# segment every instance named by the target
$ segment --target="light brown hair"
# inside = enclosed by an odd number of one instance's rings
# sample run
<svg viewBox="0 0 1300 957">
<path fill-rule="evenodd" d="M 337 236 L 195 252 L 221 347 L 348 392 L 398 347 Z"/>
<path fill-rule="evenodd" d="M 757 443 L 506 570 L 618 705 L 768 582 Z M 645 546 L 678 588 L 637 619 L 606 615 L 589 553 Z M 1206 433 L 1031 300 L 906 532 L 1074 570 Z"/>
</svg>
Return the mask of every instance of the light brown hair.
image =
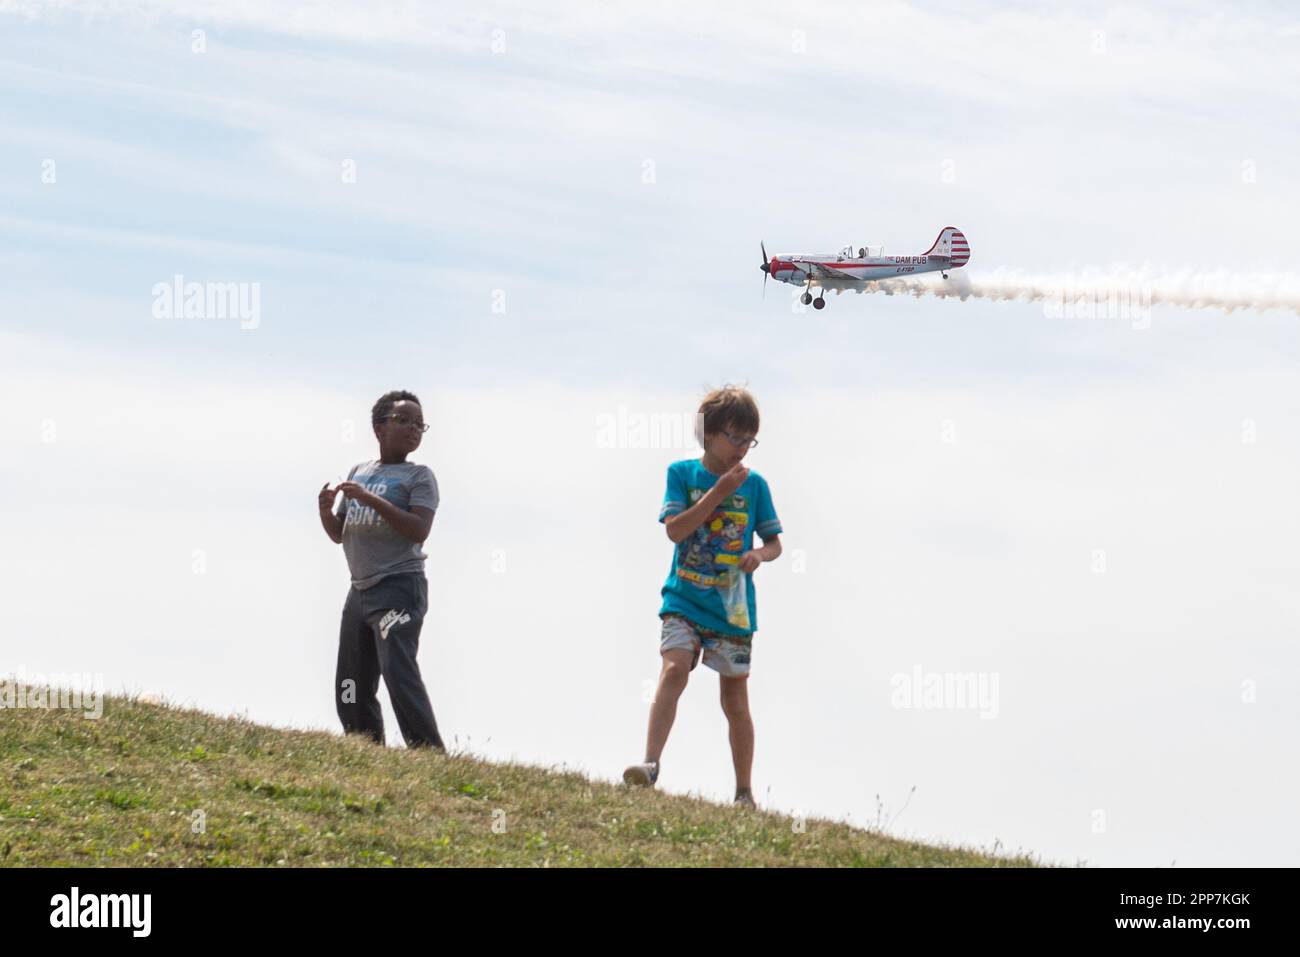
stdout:
<svg viewBox="0 0 1300 957">
<path fill-rule="evenodd" d="M 758 407 L 752 395 L 743 388 L 727 384 L 709 392 L 703 399 L 699 408 L 697 423 L 702 422 L 702 433 L 707 434 L 718 434 L 725 430 L 733 429 L 743 434 L 756 435 L 759 429 L 760 419 Z"/>
</svg>

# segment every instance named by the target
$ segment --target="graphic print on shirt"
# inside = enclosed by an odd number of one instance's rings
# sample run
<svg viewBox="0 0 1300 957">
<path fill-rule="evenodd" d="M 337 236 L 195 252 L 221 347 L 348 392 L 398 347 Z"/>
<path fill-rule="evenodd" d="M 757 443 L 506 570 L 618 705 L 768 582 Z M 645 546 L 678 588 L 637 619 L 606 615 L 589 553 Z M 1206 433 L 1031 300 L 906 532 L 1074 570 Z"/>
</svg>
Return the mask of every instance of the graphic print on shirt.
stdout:
<svg viewBox="0 0 1300 957">
<path fill-rule="evenodd" d="M 382 523 L 383 519 L 373 507 L 363 505 L 357 500 L 349 498 L 347 502 L 346 525 L 363 525 L 368 526 Z M 367 492 L 383 498 L 388 489 L 387 481 L 359 482 Z"/>
<path fill-rule="evenodd" d="M 677 576 L 701 587 L 709 587 L 724 584 L 727 570 L 738 565 L 749 521 L 747 497 L 733 493 L 687 538 L 678 544 L 677 565 Z M 692 505 L 706 493 L 705 489 L 691 488 L 687 492 Z"/>
</svg>

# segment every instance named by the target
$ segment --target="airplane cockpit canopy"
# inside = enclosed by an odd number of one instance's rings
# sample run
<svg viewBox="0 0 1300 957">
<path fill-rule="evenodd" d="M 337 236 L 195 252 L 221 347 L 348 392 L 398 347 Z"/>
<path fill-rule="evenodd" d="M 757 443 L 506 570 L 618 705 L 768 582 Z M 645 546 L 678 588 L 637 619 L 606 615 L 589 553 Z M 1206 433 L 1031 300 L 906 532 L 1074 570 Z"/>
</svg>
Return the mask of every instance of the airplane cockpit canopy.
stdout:
<svg viewBox="0 0 1300 957">
<path fill-rule="evenodd" d="M 871 257 L 877 257 L 882 256 L 883 246 L 854 246 L 850 244 L 843 247 L 840 254 L 841 259 L 855 258 L 860 259 Z"/>
</svg>

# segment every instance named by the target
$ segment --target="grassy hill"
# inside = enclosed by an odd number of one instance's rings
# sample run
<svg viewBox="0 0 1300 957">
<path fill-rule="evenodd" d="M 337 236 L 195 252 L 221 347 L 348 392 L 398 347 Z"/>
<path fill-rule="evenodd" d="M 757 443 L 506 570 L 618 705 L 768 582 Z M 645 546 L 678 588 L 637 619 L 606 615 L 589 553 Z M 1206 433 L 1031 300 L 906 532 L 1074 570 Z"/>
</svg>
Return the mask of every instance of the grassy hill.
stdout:
<svg viewBox="0 0 1300 957">
<path fill-rule="evenodd" d="M 696 799 L 595 782 L 575 773 L 484 761 L 469 756 L 383 747 L 325 732 L 287 731 L 131 698 L 105 698 L 102 718 L 88 721 L 79 710 L 0 709 L 0 866 L 582 866 L 1037 866 L 1032 859 L 899 840 L 839 823 L 756 812 Z"/>
</svg>

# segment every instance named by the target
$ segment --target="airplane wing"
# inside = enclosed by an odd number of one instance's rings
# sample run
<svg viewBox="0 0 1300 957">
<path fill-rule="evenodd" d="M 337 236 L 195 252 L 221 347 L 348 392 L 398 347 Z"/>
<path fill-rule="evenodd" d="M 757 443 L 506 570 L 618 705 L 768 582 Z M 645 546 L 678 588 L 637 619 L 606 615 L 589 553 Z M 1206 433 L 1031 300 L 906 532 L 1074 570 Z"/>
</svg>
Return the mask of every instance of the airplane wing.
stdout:
<svg viewBox="0 0 1300 957">
<path fill-rule="evenodd" d="M 799 263 L 800 268 L 809 273 L 816 279 L 854 279 L 859 278 L 847 272 L 821 263 L 803 261 Z"/>
</svg>

